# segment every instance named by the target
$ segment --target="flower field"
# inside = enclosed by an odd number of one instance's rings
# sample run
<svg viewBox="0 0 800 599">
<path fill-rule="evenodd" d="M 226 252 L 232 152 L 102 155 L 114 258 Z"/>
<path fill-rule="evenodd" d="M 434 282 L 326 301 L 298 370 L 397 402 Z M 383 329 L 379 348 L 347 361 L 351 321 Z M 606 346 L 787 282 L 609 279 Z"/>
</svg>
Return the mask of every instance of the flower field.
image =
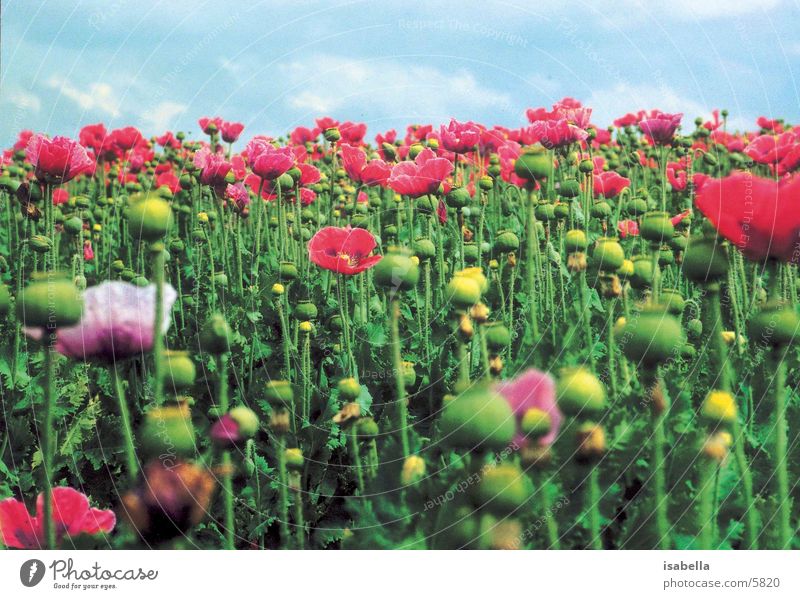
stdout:
<svg viewBox="0 0 800 599">
<path fill-rule="evenodd" d="M 453 120 L 368 135 L 365 124 L 323 117 L 274 139 L 217 117 L 200 119 L 197 133 L 168 132 L 148 139 L 137 127 L 84 126 L 76 139 L 24 131 L 0 159 L 0 544 L 8 548 L 198 549 L 800 549 L 798 350 L 798 261 L 800 257 L 800 127 L 762 117 L 747 131 L 732 130 L 725 110 L 709 121 L 653 110 L 623 115 L 607 127 L 593 124 L 591 108 L 566 98 L 505 127 Z"/>
</svg>

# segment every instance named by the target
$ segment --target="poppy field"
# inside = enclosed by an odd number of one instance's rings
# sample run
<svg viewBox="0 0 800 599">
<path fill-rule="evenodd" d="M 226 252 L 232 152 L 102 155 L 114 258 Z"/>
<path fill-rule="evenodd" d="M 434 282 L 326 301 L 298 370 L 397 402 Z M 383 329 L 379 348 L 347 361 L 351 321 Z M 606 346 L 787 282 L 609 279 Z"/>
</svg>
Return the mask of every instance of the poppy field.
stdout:
<svg viewBox="0 0 800 599">
<path fill-rule="evenodd" d="M 26 549 L 788 549 L 800 547 L 798 352 L 798 260 L 800 256 L 800 127 L 762 116 L 747 132 L 730 128 L 724 109 L 708 120 L 651 110 L 623 115 L 608 126 L 593 123 L 591 107 L 566 97 L 552 106 L 527 110 L 527 121 L 498 126 L 452 120 L 368 135 L 366 124 L 324 117 L 274 139 L 218 117 L 200 119 L 196 133 L 170 132 L 148 138 L 136 127 L 83 126 L 76 139 L 25 130 L 0 159 L 0 547 Z"/>
</svg>

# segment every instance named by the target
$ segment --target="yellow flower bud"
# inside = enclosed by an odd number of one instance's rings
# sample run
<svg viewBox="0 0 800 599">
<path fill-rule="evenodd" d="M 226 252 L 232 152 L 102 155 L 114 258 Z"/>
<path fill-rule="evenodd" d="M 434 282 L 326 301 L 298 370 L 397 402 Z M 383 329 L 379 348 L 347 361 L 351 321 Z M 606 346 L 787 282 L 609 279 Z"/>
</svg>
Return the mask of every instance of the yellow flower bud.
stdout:
<svg viewBox="0 0 800 599">
<path fill-rule="evenodd" d="M 414 455 L 406 457 L 403 465 L 401 475 L 401 483 L 405 486 L 413 485 L 420 481 L 424 477 L 426 470 L 426 466 L 425 461 L 421 457 Z"/>
<path fill-rule="evenodd" d="M 279 296 L 284 294 L 285 293 L 285 289 L 284 285 L 279 283 L 275 283 L 272 287 L 271 290 L 273 294 L 274 295 Z"/>
</svg>

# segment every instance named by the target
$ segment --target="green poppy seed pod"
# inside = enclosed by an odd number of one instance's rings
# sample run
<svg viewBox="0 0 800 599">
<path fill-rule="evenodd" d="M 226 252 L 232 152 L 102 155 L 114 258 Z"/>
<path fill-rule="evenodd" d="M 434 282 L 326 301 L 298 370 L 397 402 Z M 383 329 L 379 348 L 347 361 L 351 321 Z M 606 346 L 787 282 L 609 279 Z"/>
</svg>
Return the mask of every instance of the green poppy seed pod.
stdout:
<svg viewBox="0 0 800 599">
<path fill-rule="evenodd" d="M 501 323 L 487 323 L 484 329 L 484 333 L 488 349 L 492 352 L 498 353 L 504 350 L 511 343 L 511 334 L 507 327 Z"/>
<path fill-rule="evenodd" d="M 78 196 L 74 198 L 76 208 L 84 210 L 91 208 L 91 202 L 89 198 L 85 196 Z"/>
<path fill-rule="evenodd" d="M 794 342 L 800 332 L 800 319 L 791 304 L 781 300 L 772 300 L 761 307 L 757 313 L 752 316 L 748 326 L 752 343 L 767 344 L 776 347 L 788 346 Z"/>
<path fill-rule="evenodd" d="M 203 351 L 215 355 L 220 355 L 230 351 L 231 345 L 233 341 L 233 332 L 222 314 L 214 314 L 205 324 L 200 333 L 200 346 Z"/>
<path fill-rule="evenodd" d="M 646 199 L 642 198 L 633 198 L 626 203 L 625 208 L 626 212 L 631 216 L 638 216 L 646 213 L 648 209 L 648 204 Z"/>
<path fill-rule="evenodd" d="M 595 218 L 602 219 L 607 219 L 612 213 L 612 209 L 608 202 L 604 201 L 598 201 L 593 204 L 591 208 L 591 216 Z"/>
<path fill-rule="evenodd" d="M 422 195 L 414 201 L 414 206 L 417 212 L 424 214 L 433 214 L 438 206 L 438 199 L 430 195 Z"/>
<path fill-rule="evenodd" d="M 223 272 L 213 274 L 213 280 L 214 284 L 218 287 L 225 288 L 228 286 L 228 279 L 227 275 Z"/>
<path fill-rule="evenodd" d="M 494 250 L 498 252 L 504 253 L 517 251 L 520 246 L 520 241 L 518 236 L 514 233 L 510 231 L 500 231 L 497 235 L 494 241 Z"/>
<path fill-rule="evenodd" d="M 502 463 L 484 469 L 482 477 L 473 494 L 472 500 L 477 508 L 486 510 L 499 517 L 504 517 L 517 511 L 528 502 L 533 492 L 532 484 L 528 475 L 523 472 L 518 465 L 510 463 Z"/>
<path fill-rule="evenodd" d="M 359 418 L 356 424 L 357 433 L 360 437 L 373 438 L 379 434 L 379 427 L 373 418 L 369 417 Z"/>
<path fill-rule="evenodd" d="M 534 408 L 529 408 L 523 415 L 520 425 L 521 432 L 531 439 L 538 439 L 545 435 L 551 430 L 552 422 L 550 414 L 542 409 Z"/>
<path fill-rule="evenodd" d="M 277 178 L 277 183 L 280 188 L 281 192 L 287 192 L 293 189 L 295 185 L 295 181 L 288 173 L 284 173 Z"/>
<path fill-rule="evenodd" d="M 269 404 L 274 408 L 291 408 L 294 401 L 294 391 L 290 382 L 283 380 L 274 380 L 267 383 L 265 387 L 265 396 Z"/>
<path fill-rule="evenodd" d="M 66 233 L 71 236 L 77 236 L 82 232 L 83 228 L 83 223 L 82 219 L 76 216 L 74 216 L 65 220 L 63 227 L 65 232 Z"/>
<path fill-rule="evenodd" d="M 329 328 L 334 332 L 341 332 L 343 329 L 343 322 L 341 317 L 337 314 L 332 316 L 328 322 Z"/>
<path fill-rule="evenodd" d="M 469 277 L 457 275 L 451 279 L 446 288 L 445 296 L 448 300 L 453 302 L 457 307 L 464 308 L 468 308 L 479 302 L 481 295 L 481 289 L 479 283 L 475 280 Z"/>
<path fill-rule="evenodd" d="M 426 146 L 434 150 L 438 150 L 439 146 L 439 142 L 437 138 L 433 137 L 427 140 L 426 141 Z"/>
<path fill-rule="evenodd" d="M 323 134 L 326 141 L 330 143 L 335 143 L 341 139 L 341 133 L 337 127 L 331 127 L 326 129 Z"/>
<path fill-rule="evenodd" d="M 597 240 L 592 257 L 593 264 L 600 270 L 608 272 L 613 272 L 619 269 L 622 265 L 625 259 L 624 250 L 616 238 L 610 237 L 602 237 Z"/>
<path fill-rule="evenodd" d="M 4 283 L 0 283 L 0 318 L 5 318 L 9 311 L 11 303 L 11 297 L 8 288 Z"/>
<path fill-rule="evenodd" d="M 397 227 L 394 225 L 386 225 L 383 230 L 383 236 L 389 239 L 395 239 L 397 235 Z"/>
<path fill-rule="evenodd" d="M 703 161 L 706 165 L 711 166 L 716 166 L 718 163 L 716 156 L 712 153 L 707 152 L 703 154 Z"/>
<path fill-rule="evenodd" d="M 683 312 L 685 305 L 685 301 L 680 291 L 676 289 L 662 289 L 660 293 L 659 300 L 671 314 L 678 316 Z"/>
<path fill-rule="evenodd" d="M 553 204 L 547 203 L 541 203 L 535 207 L 534 213 L 537 219 L 542 222 L 547 222 L 555 220 L 555 210 Z"/>
<path fill-rule="evenodd" d="M 32 235 L 29 240 L 29 245 L 32 250 L 38 253 L 42 254 L 46 253 L 52 249 L 53 244 L 49 237 L 41 235 Z"/>
<path fill-rule="evenodd" d="M 661 211 L 651 211 L 643 214 L 640 229 L 640 235 L 645 239 L 653 243 L 659 244 L 669 241 L 672 237 L 674 233 L 674 226 L 671 221 L 669 213 Z"/>
<path fill-rule="evenodd" d="M 123 281 L 130 282 L 134 280 L 137 276 L 134 270 L 128 268 L 124 268 L 120 273 L 120 277 Z"/>
<path fill-rule="evenodd" d="M 185 249 L 185 244 L 183 240 L 179 238 L 175 238 L 169 241 L 169 251 L 173 253 L 178 254 L 183 253 Z"/>
<path fill-rule="evenodd" d="M 314 303 L 309 300 L 302 300 L 296 304 L 293 311 L 293 316 L 299 321 L 307 321 L 316 320 L 318 313 L 318 309 Z"/>
<path fill-rule="evenodd" d="M 487 169 L 487 173 L 493 178 L 501 177 L 502 172 L 502 167 L 498 164 L 491 164 Z"/>
<path fill-rule="evenodd" d="M 167 385 L 172 387 L 176 392 L 185 390 L 189 388 L 194 384 L 196 376 L 196 368 L 187 351 L 166 350 L 163 355 L 165 369 L 167 380 Z"/>
<path fill-rule="evenodd" d="M 588 246 L 588 241 L 585 231 L 578 229 L 573 229 L 566 232 L 565 237 L 565 244 L 568 252 L 582 252 L 586 250 Z"/>
<path fill-rule="evenodd" d="M 633 287 L 640 290 L 652 285 L 653 277 L 653 267 L 652 260 L 650 257 L 643 255 L 637 255 L 632 258 L 634 272 L 630 280 Z"/>
<path fill-rule="evenodd" d="M 57 328 L 75 325 L 79 322 L 82 314 L 83 302 L 75 283 L 60 275 L 49 274 L 40 279 L 38 277 L 22 290 L 16 304 L 17 317 L 26 327 L 47 328 Z"/>
<path fill-rule="evenodd" d="M 479 248 L 474 242 L 464 243 L 464 259 L 466 264 L 474 264 L 478 262 L 479 258 Z"/>
<path fill-rule="evenodd" d="M 131 281 L 131 283 L 139 287 L 146 287 L 149 283 L 148 279 L 145 277 L 141 275 L 137 276 L 135 276 Z"/>
<path fill-rule="evenodd" d="M 391 248 L 375 266 L 373 271 L 376 284 L 390 290 L 409 290 L 415 287 L 419 279 L 419 268 L 416 262 L 406 253 L 396 248 Z"/>
<path fill-rule="evenodd" d="M 540 146 L 536 146 L 523 153 L 515 160 L 514 167 L 515 174 L 521 178 L 531 182 L 544 179 L 549 175 L 553 167 L 552 159 L 548 154 L 545 149 Z"/>
<path fill-rule="evenodd" d="M 726 246 L 722 243 L 717 241 L 714 236 L 698 236 L 690 239 L 684 253 L 681 267 L 684 275 L 690 280 L 697 283 L 715 282 L 725 278 L 728 270 L 728 254 Z"/>
<path fill-rule="evenodd" d="M 150 195 L 139 199 L 132 198 L 127 213 L 129 232 L 133 238 L 151 242 L 163 238 L 171 228 L 172 222 L 172 210 L 168 202 L 154 195 Z"/>
<path fill-rule="evenodd" d="M 140 436 L 145 453 L 149 456 L 154 458 L 163 455 L 187 457 L 193 454 L 196 448 L 195 433 L 188 404 L 183 402 L 152 409 L 146 413 Z"/>
<path fill-rule="evenodd" d="M 653 367 L 679 354 L 680 350 L 684 344 L 684 334 L 679 321 L 667 311 L 666 307 L 662 305 L 645 307 L 637 318 L 633 318 L 627 322 L 622 333 L 623 345 L 623 351 L 628 358 L 636 363 L 641 363 L 647 367 Z"/>
<path fill-rule="evenodd" d="M 492 189 L 494 185 L 494 182 L 491 176 L 486 175 L 482 175 L 479 180 L 479 186 L 481 190 L 488 191 Z"/>
<path fill-rule="evenodd" d="M 557 385 L 557 402 L 561 411 L 570 416 L 584 416 L 601 412 L 606 406 L 606 391 L 603 384 L 589 369 L 582 367 L 564 368 L 559 374 Z"/>
<path fill-rule="evenodd" d="M 258 415 L 251 409 L 245 406 L 238 406 L 230 409 L 229 414 L 238 425 L 241 436 L 248 438 L 254 437 L 258 431 L 260 423 Z"/>
<path fill-rule="evenodd" d="M 10 194 L 16 193 L 16 192 L 20 185 L 20 182 L 13 179 L 7 176 L 2 176 L 0 179 L 0 188 Z"/>
<path fill-rule="evenodd" d="M 297 267 L 293 262 L 289 261 L 282 261 L 279 266 L 280 279 L 292 281 L 298 278 L 299 274 Z"/>
<path fill-rule="evenodd" d="M 187 190 L 191 189 L 193 184 L 192 178 L 189 174 L 185 174 L 180 177 L 179 182 L 180 186 L 183 190 Z"/>
<path fill-rule="evenodd" d="M 297 472 L 302 470 L 305 462 L 302 449 L 298 448 L 287 448 L 284 453 L 286 461 L 286 465 L 289 470 Z"/>
<path fill-rule="evenodd" d="M 670 248 L 677 252 L 681 252 L 687 249 L 688 243 L 688 236 L 684 234 L 676 232 L 673 236 L 669 241 Z"/>
<path fill-rule="evenodd" d="M 111 267 L 112 271 L 117 274 L 120 274 L 125 268 L 124 262 L 119 259 L 117 259 L 112 262 Z"/>
<path fill-rule="evenodd" d="M 469 204 L 471 200 L 471 197 L 468 190 L 464 187 L 455 187 L 448 192 L 445 198 L 446 203 L 449 207 L 458 209 L 459 208 L 463 208 Z"/>
<path fill-rule="evenodd" d="M 349 402 L 355 401 L 361 395 L 361 386 L 355 378 L 342 378 L 337 384 L 337 388 L 340 396 L 344 401 Z"/>
<path fill-rule="evenodd" d="M 441 441 L 443 445 L 473 452 L 501 451 L 511 442 L 515 429 L 515 421 L 509 404 L 503 397 L 484 384 L 475 384 L 445 404 L 440 423 Z"/>
<path fill-rule="evenodd" d="M 408 159 L 413 160 L 425 149 L 423 144 L 417 142 L 413 144 L 409 147 L 408 154 Z"/>
<path fill-rule="evenodd" d="M 659 250 L 658 257 L 658 261 L 660 266 L 664 267 L 673 264 L 675 261 L 675 256 L 673 250 L 668 246 L 662 246 Z"/>
<path fill-rule="evenodd" d="M 703 330 L 703 325 L 700 319 L 695 318 L 688 321 L 686 325 L 686 329 L 689 336 L 694 339 L 699 339 L 702 334 Z"/>
<path fill-rule="evenodd" d="M 567 179 L 562 181 L 559 188 L 559 193 L 562 197 L 569 198 L 574 198 L 579 196 L 580 192 L 580 186 L 579 182 L 575 179 Z"/>
<path fill-rule="evenodd" d="M 383 153 L 387 161 L 393 161 L 396 157 L 396 150 L 394 146 L 388 143 L 383 142 L 381 146 Z"/>
<path fill-rule="evenodd" d="M 564 220 L 568 218 L 570 214 L 571 210 L 571 204 L 564 202 L 557 202 L 553 207 L 553 212 L 556 219 L 560 220 Z"/>
<path fill-rule="evenodd" d="M 423 262 L 430 260 L 436 255 L 436 248 L 433 242 L 427 238 L 418 238 L 413 245 L 413 253 Z"/>
</svg>

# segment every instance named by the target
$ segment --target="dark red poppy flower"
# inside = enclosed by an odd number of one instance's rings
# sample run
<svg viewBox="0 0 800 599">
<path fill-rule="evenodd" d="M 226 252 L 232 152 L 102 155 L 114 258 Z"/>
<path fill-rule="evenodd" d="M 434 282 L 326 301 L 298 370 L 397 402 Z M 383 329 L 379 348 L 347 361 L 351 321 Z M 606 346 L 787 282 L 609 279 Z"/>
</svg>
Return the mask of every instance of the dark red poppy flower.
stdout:
<svg viewBox="0 0 800 599">
<path fill-rule="evenodd" d="M 644 135 L 653 143 L 657 145 L 665 145 L 671 143 L 674 136 L 675 132 L 680 124 L 683 114 L 682 113 L 670 114 L 655 110 L 650 115 L 639 121 L 639 126 Z"/>
<path fill-rule="evenodd" d="M 370 255 L 377 245 L 373 235 L 366 230 L 359 228 L 327 226 L 321 229 L 312 237 L 308 244 L 308 251 L 309 259 L 320 267 L 340 274 L 351 275 L 357 274 L 372 267 L 383 258 L 379 255 Z"/>
<path fill-rule="evenodd" d="M 396 164 L 392 169 L 391 175 L 388 180 L 388 185 L 396 192 L 405 195 L 416 197 L 436 192 L 441 184 L 452 171 L 453 167 L 452 163 L 445 158 L 437 158 L 431 149 L 426 148 L 419 153 L 414 161 L 406 161 Z"/>
<path fill-rule="evenodd" d="M 116 518 L 113 511 L 91 508 L 87 497 L 78 491 L 68 487 L 57 487 L 52 490 L 52 518 L 54 522 L 57 542 L 59 545 L 65 537 L 73 537 L 82 534 L 92 535 L 111 532 L 115 528 Z M 0 538 L 7 547 L 22 549 L 41 549 L 45 541 L 44 534 L 44 495 L 40 494 L 37 499 L 36 516 L 31 516 L 23 502 L 11 498 L 0 501 Z"/>
<path fill-rule="evenodd" d="M 92 167 L 93 162 L 89 157 L 84 147 L 77 142 L 66 137 L 58 136 L 50 139 L 39 133 L 31 137 L 26 149 L 26 157 L 33 166 L 35 175 L 38 180 L 50 184 L 61 184 L 67 182 Z"/>
<path fill-rule="evenodd" d="M 220 129 L 222 140 L 227 143 L 232 143 L 237 141 L 245 126 L 242 123 L 222 121 Z"/>
<path fill-rule="evenodd" d="M 762 260 L 766 258 L 773 258 L 797 264 L 800 259 L 800 178 L 779 181 L 761 178 L 745 172 L 738 172 L 723 179 L 707 181 L 697 195 L 696 203 L 701 212 L 710 220 L 720 234 L 734 244 L 751 260 Z"/>
<path fill-rule="evenodd" d="M 617 196 L 626 188 L 630 186 L 631 180 L 620 175 L 615 171 L 604 171 L 593 176 L 593 193 L 595 197 L 603 196 L 607 198 L 612 198 Z"/>
</svg>

